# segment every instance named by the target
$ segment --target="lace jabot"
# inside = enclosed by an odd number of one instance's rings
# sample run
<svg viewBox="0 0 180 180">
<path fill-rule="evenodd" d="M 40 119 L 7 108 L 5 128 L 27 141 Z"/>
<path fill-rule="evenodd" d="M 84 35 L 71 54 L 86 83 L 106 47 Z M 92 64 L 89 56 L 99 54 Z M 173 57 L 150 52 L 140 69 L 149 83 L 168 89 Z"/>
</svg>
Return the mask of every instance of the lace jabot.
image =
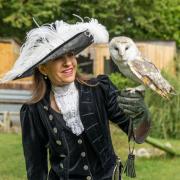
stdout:
<svg viewBox="0 0 180 180">
<path fill-rule="evenodd" d="M 52 86 L 52 91 L 54 94 L 55 100 L 57 105 L 61 111 L 64 119 L 66 123 L 66 127 L 67 125 L 71 129 L 74 134 L 79 135 L 84 131 L 84 128 L 80 118 L 79 109 L 79 94 L 74 82 L 64 86 Z"/>
</svg>

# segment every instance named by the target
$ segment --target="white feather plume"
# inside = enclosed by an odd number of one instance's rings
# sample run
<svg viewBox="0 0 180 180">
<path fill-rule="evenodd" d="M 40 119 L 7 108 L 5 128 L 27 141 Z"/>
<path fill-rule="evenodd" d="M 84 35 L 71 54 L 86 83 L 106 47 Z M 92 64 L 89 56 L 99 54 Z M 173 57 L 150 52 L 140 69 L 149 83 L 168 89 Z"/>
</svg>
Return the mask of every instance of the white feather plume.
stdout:
<svg viewBox="0 0 180 180">
<path fill-rule="evenodd" d="M 22 45 L 19 58 L 16 61 L 12 69 L 8 72 L 5 75 L 0 81 L 0 83 L 3 83 L 12 80 L 17 77 L 22 75 L 25 72 L 31 67 L 36 64 L 48 54 L 53 50 L 74 36 L 78 33 L 88 30 L 92 35 L 94 39 L 94 43 L 108 43 L 109 39 L 109 35 L 104 25 L 99 24 L 97 20 L 91 18 L 89 22 L 78 22 L 75 24 L 69 24 L 61 20 L 51 24 L 46 24 L 39 27 L 33 29 L 29 32 L 27 34 L 25 43 Z"/>
</svg>

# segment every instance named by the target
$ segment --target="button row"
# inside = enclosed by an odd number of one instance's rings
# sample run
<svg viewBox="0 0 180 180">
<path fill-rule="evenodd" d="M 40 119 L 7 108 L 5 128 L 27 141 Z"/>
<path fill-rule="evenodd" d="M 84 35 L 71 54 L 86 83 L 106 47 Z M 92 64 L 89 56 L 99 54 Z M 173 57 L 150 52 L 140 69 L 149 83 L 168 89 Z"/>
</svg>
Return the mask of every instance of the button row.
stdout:
<svg viewBox="0 0 180 180">
<path fill-rule="evenodd" d="M 83 168 L 84 170 L 88 170 L 89 169 L 88 165 L 84 165 Z M 81 157 L 85 157 L 86 155 L 86 153 L 85 152 L 81 152 Z M 80 139 L 79 138 L 77 142 L 79 143 L 77 144 L 82 144 L 82 142 L 83 142 L 81 138 Z M 87 176 L 86 178 L 87 180 L 91 180 L 91 176 Z"/>
<path fill-rule="evenodd" d="M 53 120 L 53 116 L 51 113 L 49 116 L 49 120 L 52 121 Z M 63 143 L 59 140 L 56 140 L 56 142 L 59 146 L 60 145 Z M 63 163 L 60 163 L 59 165 L 62 170 L 64 167 Z M 54 133 L 58 133 L 56 132 L 58 131 L 56 127 L 54 127 L 53 130 Z M 62 154 L 60 154 L 60 157 L 66 157 L 66 155 Z M 45 108 L 43 109 L 48 110 L 48 107 L 46 106 L 43 107 Z"/>
<path fill-rule="evenodd" d="M 89 169 L 88 165 L 84 165 L 83 168 L 84 170 L 88 170 Z M 52 121 L 53 120 L 53 116 L 51 113 L 49 116 L 49 120 Z M 86 153 L 85 152 L 81 152 L 81 157 L 85 157 L 86 155 Z M 60 145 L 62 144 L 60 140 L 56 140 L 56 142 L 59 146 Z M 58 131 L 56 127 L 54 127 L 53 130 L 54 133 L 58 133 L 56 132 Z M 77 143 L 78 141 L 78 144 L 82 144 L 82 139 L 78 139 Z M 64 169 L 62 168 L 64 168 L 63 163 L 60 163 L 60 168 Z M 91 180 L 91 176 L 87 176 L 86 178 L 87 180 Z M 66 155 L 62 154 L 60 154 L 60 157 L 66 157 Z M 46 106 L 43 107 L 45 108 L 43 109 L 48 110 L 48 107 Z"/>
</svg>

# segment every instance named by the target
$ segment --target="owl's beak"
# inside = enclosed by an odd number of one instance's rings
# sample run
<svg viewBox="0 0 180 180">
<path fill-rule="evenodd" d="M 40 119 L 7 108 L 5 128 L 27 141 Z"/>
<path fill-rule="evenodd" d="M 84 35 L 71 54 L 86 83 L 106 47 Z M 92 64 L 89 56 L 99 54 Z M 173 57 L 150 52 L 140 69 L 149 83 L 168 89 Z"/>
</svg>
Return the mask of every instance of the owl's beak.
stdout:
<svg viewBox="0 0 180 180">
<path fill-rule="evenodd" d="M 118 47 L 116 48 L 118 52 L 118 55 L 122 58 L 124 54 L 122 50 L 120 50 L 122 49 Z"/>
<path fill-rule="evenodd" d="M 124 56 L 124 52 L 123 54 L 122 50 L 119 50 L 119 54 L 122 58 Z"/>
</svg>

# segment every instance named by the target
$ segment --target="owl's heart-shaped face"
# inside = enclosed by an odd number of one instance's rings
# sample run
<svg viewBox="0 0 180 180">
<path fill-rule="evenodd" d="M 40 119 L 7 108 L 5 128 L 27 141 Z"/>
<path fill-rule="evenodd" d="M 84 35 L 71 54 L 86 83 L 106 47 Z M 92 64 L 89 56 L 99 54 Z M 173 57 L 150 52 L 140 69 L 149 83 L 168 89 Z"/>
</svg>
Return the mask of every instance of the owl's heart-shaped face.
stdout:
<svg viewBox="0 0 180 180">
<path fill-rule="evenodd" d="M 119 63 L 122 62 L 122 63 L 126 61 L 130 61 L 134 59 L 135 59 L 135 57 L 139 55 L 139 52 L 135 44 L 130 38 L 121 36 L 120 37 L 116 37 L 112 39 L 109 45 L 110 53 L 110 55 L 114 61 L 118 61 Z"/>
</svg>

